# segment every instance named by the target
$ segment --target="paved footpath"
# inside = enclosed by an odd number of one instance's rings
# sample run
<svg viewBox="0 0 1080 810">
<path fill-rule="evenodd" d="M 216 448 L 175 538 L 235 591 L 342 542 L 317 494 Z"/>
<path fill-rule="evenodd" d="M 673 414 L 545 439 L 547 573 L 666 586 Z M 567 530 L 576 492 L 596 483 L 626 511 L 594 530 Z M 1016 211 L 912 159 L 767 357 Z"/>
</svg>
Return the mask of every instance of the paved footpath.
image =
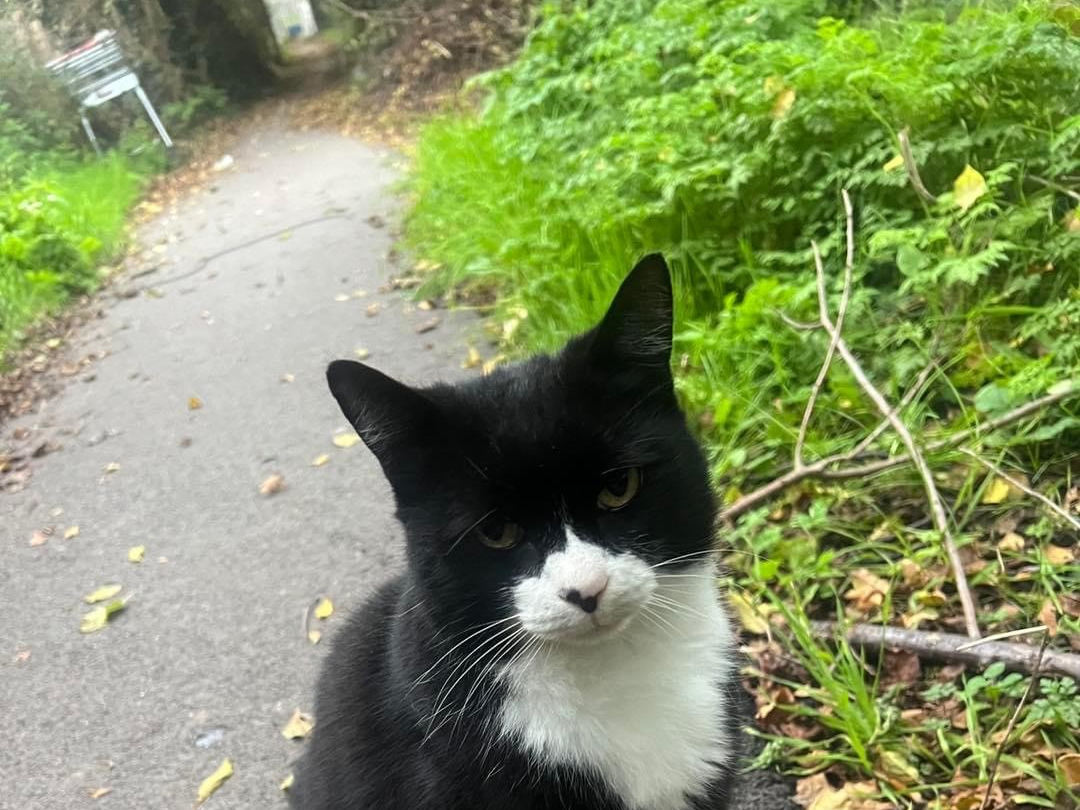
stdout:
<svg viewBox="0 0 1080 810">
<path fill-rule="evenodd" d="M 305 612 L 319 595 L 331 596 L 337 611 L 321 626 L 326 635 L 400 562 L 399 530 L 392 519 L 390 493 L 374 460 L 361 445 L 339 449 L 331 440 L 347 427 L 323 381 L 326 362 L 367 350 L 372 364 L 415 383 L 460 375 L 467 337 L 480 331 L 467 316 L 415 309 L 396 292 L 378 292 L 395 272 L 387 259 L 395 156 L 334 135 L 273 129 L 247 136 L 234 152 L 235 164 L 202 190 L 140 229 L 140 241 L 162 267 L 118 285 L 138 288 L 137 296 L 119 299 L 66 349 L 72 359 L 105 351 L 86 382 L 77 376 L 37 414 L 7 424 L 4 435 L 29 429 L 30 441 L 62 443 L 62 449 L 36 460 L 26 489 L 0 496 L 0 802 L 2 810 L 188 810 L 199 785 L 227 756 L 236 772 L 206 806 L 215 810 L 258 810 L 285 806 L 279 786 L 301 744 L 280 734 L 294 709 L 311 710 L 313 680 L 327 643 L 311 646 L 303 628 Z M 101 632 L 80 635 L 85 593 L 111 583 L 121 584 L 130 604 Z M 739 809 L 788 807 L 777 784 L 765 777 Z M 285 479 L 282 492 L 263 496 L 259 484 L 276 473 Z M 43 544 L 31 545 L 32 535 L 48 526 L 55 529 Z M 145 545 L 143 563 L 128 562 L 129 549 Z M 437 315 L 439 327 L 421 334 L 417 329 Z"/>
</svg>

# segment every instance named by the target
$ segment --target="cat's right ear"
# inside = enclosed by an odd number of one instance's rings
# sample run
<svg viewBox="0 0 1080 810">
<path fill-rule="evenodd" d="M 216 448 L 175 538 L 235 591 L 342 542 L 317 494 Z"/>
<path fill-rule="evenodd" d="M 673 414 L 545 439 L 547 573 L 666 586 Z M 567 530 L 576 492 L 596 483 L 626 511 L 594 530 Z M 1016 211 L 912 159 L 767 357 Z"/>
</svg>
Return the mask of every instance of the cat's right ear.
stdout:
<svg viewBox="0 0 1080 810">
<path fill-rule="evenodd" d="M 440 436 L 445 435 L 439 410 L 424 394 L 372 368 L 357 362 L 339 360 L 331 363 L 327 370 L 327 380 L 331 391 L 346 417 L 362 440 L 378 459 L 386 476 L 397 494 L 407 484 L 406 477 L 422 466 L 423 458 Z"/>
</svg>

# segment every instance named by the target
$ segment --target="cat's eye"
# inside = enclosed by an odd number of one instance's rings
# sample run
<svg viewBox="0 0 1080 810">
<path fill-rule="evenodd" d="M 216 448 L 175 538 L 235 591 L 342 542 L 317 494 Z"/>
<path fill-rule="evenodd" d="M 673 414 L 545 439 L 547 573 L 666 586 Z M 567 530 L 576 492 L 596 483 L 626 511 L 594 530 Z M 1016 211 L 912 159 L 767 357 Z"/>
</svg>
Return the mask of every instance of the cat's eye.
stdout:
<svg viewBox="0 0 1080 810">
<path fill-rule="evenodd" d="M 639 491 L 642 481 L 642 475 L 639 468 L 633 467 L 611 471 L 603 476 L 603 488 L 598 495 L 597 503 L 600 508 L 609 511 L 614 511 L 622 508 L 628 504 Z"/>
<path fill-rule="evenodd" d="M 479 538 L 484 545 L 495 550 L 507 550 L 516 546 L 521 540 L 524 533 L 520 525 L 497 516 L 493 516 L 481 524 L 478 530 Z"/>
</svg>

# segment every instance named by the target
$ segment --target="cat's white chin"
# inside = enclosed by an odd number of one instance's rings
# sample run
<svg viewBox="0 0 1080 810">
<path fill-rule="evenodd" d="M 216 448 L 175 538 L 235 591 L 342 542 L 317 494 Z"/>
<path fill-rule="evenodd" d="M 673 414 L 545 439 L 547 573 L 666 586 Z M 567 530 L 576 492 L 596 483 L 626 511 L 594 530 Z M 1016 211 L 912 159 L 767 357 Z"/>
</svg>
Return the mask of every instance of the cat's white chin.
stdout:
<svg viewBox="0 0 1080 810">
<path fill-rule="evenodd" d="M 617 619 L 597 619 L 577 622 L 573 625 L 555 630 L 547 628 L 541 629 L 532 629 L 527 626 L 524 628 L 535 637 L 544 641 L 580 645 L 589 645 L 602 643 L 619 636 L 633 623 L 638 611 L 634 611 Z"/>
</svg>

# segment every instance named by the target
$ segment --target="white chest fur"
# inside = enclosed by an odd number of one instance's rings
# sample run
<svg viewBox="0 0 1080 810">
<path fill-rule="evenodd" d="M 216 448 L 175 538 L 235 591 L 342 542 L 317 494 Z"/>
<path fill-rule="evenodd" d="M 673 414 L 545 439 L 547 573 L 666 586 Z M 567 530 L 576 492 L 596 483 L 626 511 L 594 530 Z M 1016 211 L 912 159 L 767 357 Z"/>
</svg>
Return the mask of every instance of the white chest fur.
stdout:
<svg viewBox="0 0 1080 810">
<path fill-rule="evenodd" d="M 631 810 L 684 810 L 688 796 L 699 794 L 733 756 L 734 741 L 728 738 L 725 684 L 735 663 L 734 642 L 727 616 L 720 606 L 711 566 L 705 565 L 683 570 L 685 576 L 662 579 L 654 599 L 623 633 L 595 645 L 554 645 L 503 673 L 510 691 L 501 716 L 502 732 L 542 762 L 581 767 L 598 773 Z"/>
</svg>

